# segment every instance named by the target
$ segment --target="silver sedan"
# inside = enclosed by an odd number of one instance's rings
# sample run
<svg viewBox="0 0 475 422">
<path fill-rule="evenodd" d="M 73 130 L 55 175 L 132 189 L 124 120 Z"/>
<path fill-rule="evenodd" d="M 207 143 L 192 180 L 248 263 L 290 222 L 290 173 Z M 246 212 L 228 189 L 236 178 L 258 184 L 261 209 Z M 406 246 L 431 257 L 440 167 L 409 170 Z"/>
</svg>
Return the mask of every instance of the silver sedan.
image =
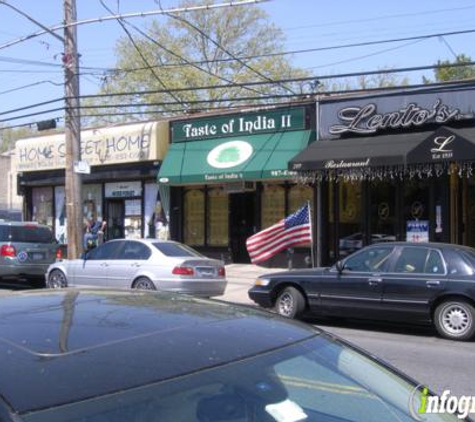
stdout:
<svg viewBox="0 0 475 422">
<path fill-rule="evenodd" d="M 205 257 L 190 247 L 177 242 L 152 239 L 119 239 L 109 241 L 88 252 L 80 259 L 59 261 L 49 266 L 46 276 L 46 286 L 50 288 L 57 288 L 71 286 L 85 286 L 131 288 L 180 292 L 203 297 L 219 296 L 223 294 L 227 284 L 223 262 Z"/>
</svg>

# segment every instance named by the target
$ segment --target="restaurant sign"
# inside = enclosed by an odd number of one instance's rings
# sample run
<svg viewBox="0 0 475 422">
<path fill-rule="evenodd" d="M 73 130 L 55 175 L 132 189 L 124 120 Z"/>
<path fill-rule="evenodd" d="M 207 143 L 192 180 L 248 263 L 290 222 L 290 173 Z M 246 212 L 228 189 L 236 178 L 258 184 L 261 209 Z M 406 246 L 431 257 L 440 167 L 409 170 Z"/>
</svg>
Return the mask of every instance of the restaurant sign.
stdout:
<svg viewBox="0 0 475 422">
<path fill-rule="evenodd" d="M 236 136 L 243 135 L 248 135 L 305 129 L 305 107 L 298 107 L 244 114 L 244 113 L 228 115 L 223 115 L 192 120 L 180 121 L 172 123 L 172 142 L 183 142 Z"/>
<path fill-rule="evenodd" d="M 387 113 L 378 113 L 376 104 L 371 103 L 360 107 L 350 107 L 342 109 L 338 112 L 338 118 L 343 123 L 330 126 L 330 134 L 334 135 L 348 133 L 367 134 L 371 134 L 380 130 L 418 127 L 432 122 L 443 124 L 456 119 L 460 114 L 460 110 L 456 108 L 452 108 L 444 104 L 438 99 L 429 109 L 419 106 L 415 103 L 410 103 L 406 107 Z"/>
<path fill-rule="evenodd" d="M 320 120 L 319 127 L 320 139 L 336 139 L 341 137 L 359 135 L 364 136 L 396 130 L 407 131 L 417 128 L 422 128 L 427 125 L 449 125 L 453 122 L 465 120 L 475 120 L 475 90 L 471 89 L 453 91 L 443 90 L 436 92 L 404 92 L 394 95 L 355 98 L 351 99 L 322 101 L 320 105 Z"/>
</svg>

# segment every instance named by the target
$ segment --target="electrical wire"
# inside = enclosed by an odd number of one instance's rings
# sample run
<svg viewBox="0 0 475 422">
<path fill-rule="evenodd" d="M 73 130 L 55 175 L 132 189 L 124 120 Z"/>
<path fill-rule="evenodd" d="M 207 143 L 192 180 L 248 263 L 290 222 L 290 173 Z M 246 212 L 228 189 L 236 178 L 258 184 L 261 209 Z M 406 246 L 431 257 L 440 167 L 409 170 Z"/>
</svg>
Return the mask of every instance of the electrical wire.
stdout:
<svg viewBox="0 0 475 422">
<path fill-rule="evenodd" d="M 469 81 L 447 82 L 435 84 L 422 84 L 399 86 L 382 87 L 348 90 L 344 90 L 321 92 L 318 93 L 319 98 L 328 97 L 327 99 L 333 99 L 341 95 L 346 95 L 358 93 L 365 93 L 358 98 L 368 98 L 376 93 L 387 96 L 396 95 L 400 95 L 402 89 L 406 92 L 417 90 L 418 93 L 427 93 L 441 90 L 454 92 L 460 90 L 475 89 L 475 80 L 467 80 Z M 119 116 L 120 115 L 155 114 L 167 114 L 175 112 L 189 112 L 189 108 L 182 108 L 182 109 L 147 111 L 120 113 L 113 113 Z M 63 110 L 63 108 L 56 108 L 14 117 L 0 120 L 0 123 L 54 112 Z M 297 97 L 304 98 L 309 98 L 310 94 L 299 94 L 295 95 L 287 94 L 270 96 L 266 99 L 277 98 L 293 98 Z M 78 106 L 77 109 L 98 109 L 115 106 L 105 106 L 98 105 L 96 106 Z M 94 115 L 85 115 L 81 117 L 93 117 L 108 116 L 111 114 L 98 114 Z M 138 106 L 138 104 L 132 104 L 128 105 L 121 105 L 121 107 L 131 107 Z M 246 100 L 263 100 L 259 97 L 251 97 Z M 197 103 L 203 103 L 210 102 L 213 100 L 198 100 Z M 231 100 L 234 101 L 239 101 L 239 97 Z M 144 104 L 144 106 L 155 105 L 151 103 L 149 104 Z M 218 111 L 215 107 L 210 109 Z M 256 103 L 249 106 L 256 106 Z M 232 108 L 232 106 L 226 108 Z M 204 110 L 204 108 L 199 109 Z"/>
<path fill-rule="evenodd" d="M 167 86 L 160 77 L 150 66 L 147 59 L 143 53 L 126 27 L 122 19 L 117 17 L 117 21 L 129 39 L 135 49 L 140 56 L 143 61 L 148 67 L 154 77 L 159 83 L 174 100 L 183 106 L 184 104 L 180 98 L 168 90 Z M 110 9 L 104 2 L 103 0 L 100 0 L 101 5 L 108 11 L 112 14 L 113 13 Z"/>
<path fill-rule="evenodd" d="M 198 27 L 188 20 L 180 16 L 169 13 L 164 14 L 169 17 L 179 21 L 191 27 L 192 28 L 212 43 L 217 47 L 223 51 L 231 58 L 239 63 L 243 66 L 263 79 L 269 82 L 275 82 L 270 78 L 258 70 L 251 66 L 241 59 L 236 56 L 226 48 L 220 43 L 215 40 Z M 282 88 L 292 93 L 293 94 L 297 94 L 292 89 L 282 84 L 279 84 Z M 159 0 L 159 6 L 163 11 L 161 4 L 161 0 Z"/>
<path fill-rule="evenodd" d="M 470 66 L 474 66 L 475 62 L 470 62 L 412 67 L 392 69 L 383 69 L 371 71 L 367 71 L 330 75 L 315 75 L 307 77 L 291 78 L 281 79 L 277 82 L 285 83 L 294 82 L 303 82 L 319 80 L 335 79 L 383 74 L 387 74 L 416 71 L 445 68 L 452 68 Z M 180 88 L 176 88 L 168 90 L 152 90 L 125 92 L 118 93 L 81 95 L 80 99 L 104 98 L 118 96 L 132 96 L 164 93 L 168 91 L 177 92 L 217 89 L 226 89 L 236 87 L 263 85 L 270 84 L 270 82 L 264 81 L 255 81 L 251 82 L 235 83 L 227 85 L 214 85 Z M 10 114 L 12 113 L 42 106 L 65 100 L 64 96 L 55 99 L 18 108 L 6 111 L 0 112 L 0 115 Z M 131 104 L 131 106 L 137 106 L 137 104 Z"/>
</svg>

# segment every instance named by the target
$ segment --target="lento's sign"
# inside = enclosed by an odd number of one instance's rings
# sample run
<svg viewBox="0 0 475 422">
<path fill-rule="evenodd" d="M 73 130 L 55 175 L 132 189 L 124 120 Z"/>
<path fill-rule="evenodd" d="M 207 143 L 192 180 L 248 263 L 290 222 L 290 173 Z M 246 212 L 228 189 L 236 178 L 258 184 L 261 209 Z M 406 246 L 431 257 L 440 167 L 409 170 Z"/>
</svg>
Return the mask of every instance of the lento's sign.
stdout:
<svg viewBox="0 0 475 422">
<path fill-rule="evenodd" d="M 371 134 L 383 129 L 394 129 L 416 127 L 432 122 L 443 124 L 455 119 L 459 116 L 460 110 L 444 104 L 439 99 L 428 109 L 419 106 L 415 103 L 410 103 L 405 107 L 398 110 L 386 113 L 377 113 L 377 104 L 371 103 L 361 107 L 350 107 L 341 109 L 338 113 L 338 118 L 343 124 L 336 124 L 331 126 L 329 132 L 333 135 L 348 133 Z"/>
<path fill-rule="evenodd" d="M 319 104 L 319 123 L 317 128 L 320 140 L 334 140 L 350 136 L 369 136 L 375 134 L 382 134 L 389 131 L 409 132 L 415 129 L 424 130 L 426 125 L 428 130 L 434 130 L 434 126 L 450 126 L 454 123 L 470 120 L 475 123 L 475 88 L 469 87 L 459 88 L 455 89 L 442 89 L 436 90 L 427 88 L 415 90 L 400 91 L 396 93 L 367 95 L 342 98 L 331 97 L 322 99 Z"/>
<path fill-rule="evenodd" d="M 182 121 L 172 123 L 172 142 L 181 142 L 247 135 L 305 129 L 305 108 L 299 107 L 253 113 L 219 116 Z"/>
<path fill-rule="evenodd" d="M 168 135 L 167 126 L 159 127 L 159 123 L 136 124 L 82 131 L 80 144 L 81 160 L 85 161 L 90 165 L 104 165 L 131 162 L 137 162 L 162 159 L 165 153 L 159 143 L 159 138 L 166 145 Z M 20 140 L 16 142 L 15 156 L 17 171 L 33 171 L 65 168 L 66 146 L 64 133 L 55 135 L 45 136 Z"/>
</svg>

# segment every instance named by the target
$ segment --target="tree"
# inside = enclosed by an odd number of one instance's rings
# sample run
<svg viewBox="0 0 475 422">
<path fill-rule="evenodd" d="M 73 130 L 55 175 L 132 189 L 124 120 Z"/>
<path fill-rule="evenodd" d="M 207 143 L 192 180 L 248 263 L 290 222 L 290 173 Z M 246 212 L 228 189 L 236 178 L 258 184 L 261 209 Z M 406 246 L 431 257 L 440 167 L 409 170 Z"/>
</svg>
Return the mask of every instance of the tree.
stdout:
<svg viewBox="0 0 475 422">
<path fill-rule="evenodd" d="M 456 59 L 452 62 L 448 60 L 443 61 L 439 60 L 436 65 L 438 66 L 434 71 L 435 78 L 435 82 L 443 82 L 461 80 L 475 78 L 475 66 L 473 65 L 462 66 L 452 67 L 443 67 L 452 64 L 458 64 L 469 63 L 472 61 L 470 57 L 463 54 L 459 54 L 461 55 L 457 55 Z M 423 79 L 424 83 L 430 83 L 433 82 L 429 79 L 424 77 Z"/>
<path fill-rule="evenodd" d="M 303 92 L 304 87 L 294 83 L 261 85 L 241 87 L 234 84 L 252 81 L 268 82 L 280 79 L 308 76 L 306 72 L 291 65 L 289 56 L 276 54 L 284 50 L 284 33 L 269 21 L 267 13 L 258 7 L 248 5 L 193 11 L 167 16 L 164 23 L 154 20 L 147 30 L 143 30 L 130 23 L 123 21 L 119 22 L 128 34 L 120 38 L 116 46 L 117 71 L 107 76 L 100 92 L 106 97 L 84 103 L 88 105 L 114 104 L 118 108 L 93 110 L 83 110 L 83 115 L 90 114 L 133 112 L 136 119 L 151 119 L 164 115 L 191 113 L 211 108 L 236 106 L 242 104 L 276 102 L 268 96 Z M 179 7 L 214 4 L 214 0 L 184 0 Z M 220 89 L 200 89 L 155 93 L 142 93 L 146 91 L 157 90 L 162 91 L 220 85 Z M 107 96 L 119 92 L 136 92 L 136 96 Z M 131 120 L 127 117 L 114 117 L 98 121 Z M 156 111 L 157 115 L 142 113 L 145 111 Z M 244 97 L 252 98 L 243 102 L 237 100 Z M 137 105 L 146 103 L 155 105 L 143 107 Z"/>
<path fill-rule="evenodd" d="M 37 130 L 29 127 L 23 127 L 14 129 L 10 129 L 6 128 L 4 129 L 0 127 L 0 137 L 1 141 L 0 146 L 0 153 L 6 152 L 15 148 L 15 142 L 19 139 L 26 138 L 32 136 L 37 135 Z"/>
<path fill-rule="evenodd" d="M 327 80 L 324 85 L 326 91 L 335 91 L 358 90 L 364 90 L 380 88 L 397 87 L 404 86 L 409 84 L 408 78 L 399 76 L 398 74 L 385 72 L 380 74 L 368 75 L 362 75 L 344 80 L 345 81 L 333 80 Z"/>
</svg>

